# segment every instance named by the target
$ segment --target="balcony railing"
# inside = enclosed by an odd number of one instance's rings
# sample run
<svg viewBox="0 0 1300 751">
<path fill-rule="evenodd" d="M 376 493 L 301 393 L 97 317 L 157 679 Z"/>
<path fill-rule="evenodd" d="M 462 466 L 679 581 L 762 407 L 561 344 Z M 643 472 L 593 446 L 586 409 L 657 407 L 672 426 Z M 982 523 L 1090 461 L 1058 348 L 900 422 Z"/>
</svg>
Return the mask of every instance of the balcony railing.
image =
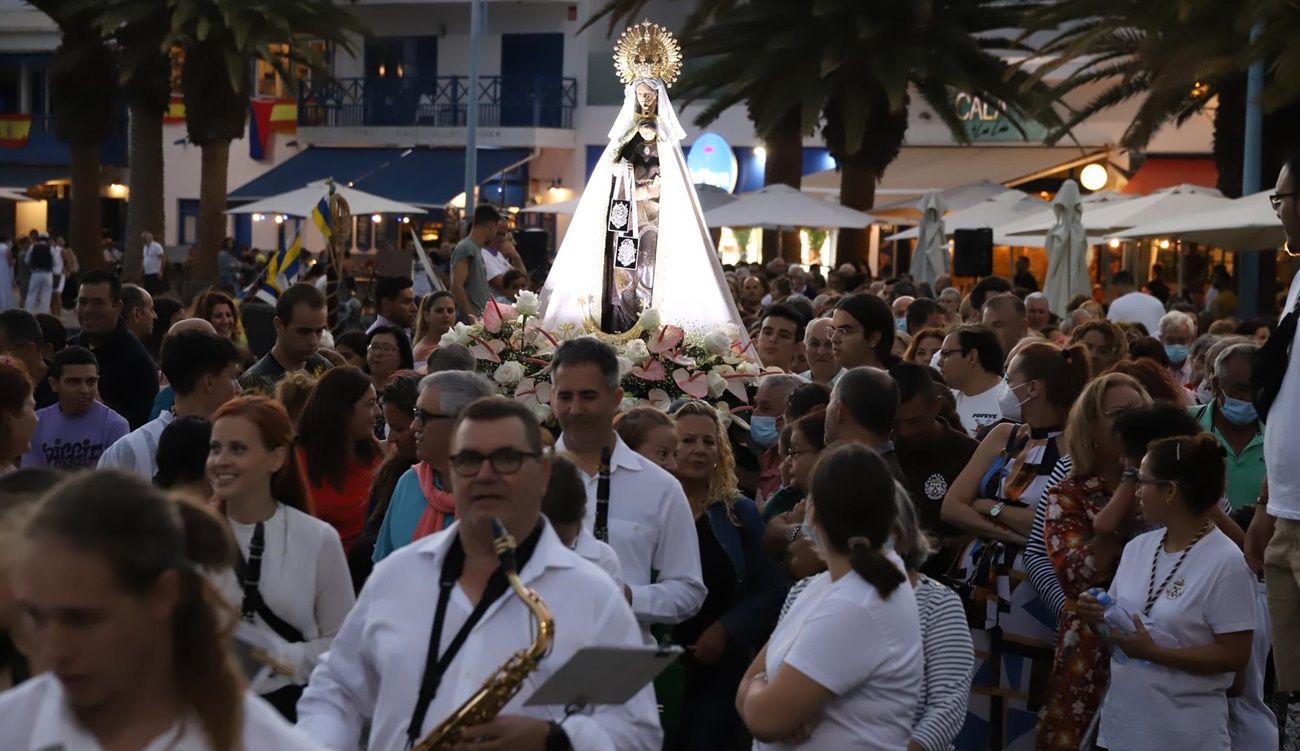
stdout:
<svg viewBox="0 0 1300 751">
<path fill-rule="evenodd" d="M 471 100 L 468 76 L 440 76 L 431 78 L 390 76 L 299 82 L 299 125 L 306 127 L 465 127 L 467 110 Z M 480 127 L 507 127 L 571 129 L 574 109 L 577 103 L 577 81 L 573 78 L 534 76 L 480 76 L 476 102 Z"/>
</svg>

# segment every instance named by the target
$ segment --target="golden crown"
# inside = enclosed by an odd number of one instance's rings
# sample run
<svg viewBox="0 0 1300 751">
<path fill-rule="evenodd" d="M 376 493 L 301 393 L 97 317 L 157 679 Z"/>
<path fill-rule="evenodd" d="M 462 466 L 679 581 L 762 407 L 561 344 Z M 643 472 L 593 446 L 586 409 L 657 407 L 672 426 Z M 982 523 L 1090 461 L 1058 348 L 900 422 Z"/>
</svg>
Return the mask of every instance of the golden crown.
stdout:
<svg viewBox="0 0 1300 751">
<path fill-rule="evenodd" d="M 645 20 L 626 29 L 619 38 L 614 49 L 615 70 L 622 82 L 627 85 L 641 78 L 658 79 L 668 88 L 675 82 L 681 70 L 682 58 L 680 45 L 672 33 L 660 25 Z"/>
</svg>

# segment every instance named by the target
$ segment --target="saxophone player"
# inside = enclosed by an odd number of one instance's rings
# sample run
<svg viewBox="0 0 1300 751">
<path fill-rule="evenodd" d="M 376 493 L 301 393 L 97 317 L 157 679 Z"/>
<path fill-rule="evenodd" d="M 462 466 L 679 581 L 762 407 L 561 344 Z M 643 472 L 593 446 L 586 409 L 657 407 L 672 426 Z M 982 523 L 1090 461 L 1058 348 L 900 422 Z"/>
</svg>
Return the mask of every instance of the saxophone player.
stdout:
<svg viewBox="0 0 1300 751">
<path fill-rule="evenodd" d="M 403 751 L 455 712 L 516 653 L 535 639 L 530 609 L 503 584 L 493 540 L 492 518 L 499 519 L 517 542 L 517 568 L 523 584 L 538 594 L 554 616 L 554 640 L 550 652 L 524 680 L 522 688 L 493 720 L 464 728 L 457 749 L 526 751 L 659 749 L 663 739 L 650 686 L 624 705 L 595 707 L 566 717 L 562 707 L 523 707 L 524 700 L 579 649 L 588 645 L 635 646 L 643 644 L 633 612 L 608 575 L 566 547 L 539 511 L 549 477 L 551 459 L 543 453 L 540 429 L 528 408 L 512 400 L 491 396 L 468 405 L 451 428 L 450 466 L 458 521 L 445 530 L 396 551 L 377 566 L 327 654 L 320 661 L 299 704 L 299 726 L 321 745 L 340 750 L 357 748 L 367 719 L 371 730 L 363 746 L 371 751 Z"/>
</svg>

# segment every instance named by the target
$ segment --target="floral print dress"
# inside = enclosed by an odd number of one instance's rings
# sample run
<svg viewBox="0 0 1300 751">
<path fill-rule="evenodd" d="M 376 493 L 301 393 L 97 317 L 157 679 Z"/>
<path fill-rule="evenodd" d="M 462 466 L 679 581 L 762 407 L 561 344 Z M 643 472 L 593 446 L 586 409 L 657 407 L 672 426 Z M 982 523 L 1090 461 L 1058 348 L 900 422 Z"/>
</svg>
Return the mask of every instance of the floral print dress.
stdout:
<svg viewBox="0 0 1300 751">
<path fill-rule="evenodd" d="M 1036 749 L 1074 750 L 1079 748 L 1098 709 L 1109 680 L 1110 655 L 1105 644 L 1067 604 L 1060 618 L 1051 673 L 1037 731 Z M 1107 587 L 1114 569 L 1100 571 L 1087 543 L 1093 536 L 1093 519 L 1112 496 L 1112 487 L 1098 476 L 1069 477 L 1050 488 L 1045 497 L 1044 540 L 1048 556 L 1064 591 L 1071 601 L 1093 586 Z"/>
</svg>

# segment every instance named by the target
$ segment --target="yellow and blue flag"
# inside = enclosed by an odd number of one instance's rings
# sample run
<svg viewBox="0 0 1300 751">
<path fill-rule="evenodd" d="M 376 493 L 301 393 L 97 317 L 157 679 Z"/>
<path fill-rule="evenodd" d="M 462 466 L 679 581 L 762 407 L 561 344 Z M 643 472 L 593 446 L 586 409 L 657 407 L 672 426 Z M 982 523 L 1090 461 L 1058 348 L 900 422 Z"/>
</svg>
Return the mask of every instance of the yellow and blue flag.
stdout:
<svg viewBox="0 0 1300 751">
<path fill-rule="evenodd" d="M 325 195 L 313 209 L 311 217 L 316 226 L 328 243 L 332 237 L 332 232 L 330 224 L 329 196 Z"/>
</svg>

